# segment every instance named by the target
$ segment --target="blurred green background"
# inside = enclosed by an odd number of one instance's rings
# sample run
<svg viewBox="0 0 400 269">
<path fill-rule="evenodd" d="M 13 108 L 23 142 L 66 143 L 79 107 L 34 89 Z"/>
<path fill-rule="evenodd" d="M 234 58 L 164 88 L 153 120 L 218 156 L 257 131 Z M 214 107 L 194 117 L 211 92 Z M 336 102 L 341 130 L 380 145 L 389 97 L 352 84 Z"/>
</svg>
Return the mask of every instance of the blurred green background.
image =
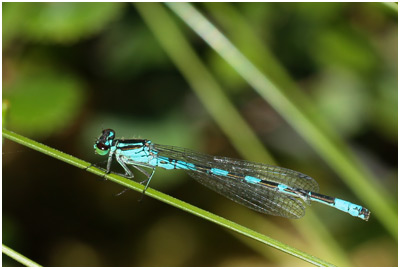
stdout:
<svg viewBox="0 0 400 269">
<path fill-rule="evenodd" d="M 170 9 L 163 4 L 95 3 L 3 3 L 3 127 L 85 160 L 105 166 L 105 159 L 93 153 L 93 144 L 103 128 L 114 128 L 118 137 L 151 139 L 157 143 L 185 147 L 211 154 L 266 162 L 269 157 L 250 152 L 245 157 L 240 148 L 246 148 L 247 135 L 236 117 L 223 105 L 227 99 L 279 165 L 303 172 L 315 178 L 320 185 L 321 193 L 339 197 L 368 207 L 343 181 L 341 177 L 288 122 Z M 397 218 L 397 135 L 398 125 L 397 100 L 398 46 L 397 5 L 373 3 L 203 3 L 192 5 L 204 15 L 270 78 L 285 90 L 295 84 L 316 108 L 314 112 L 344 140 L 360 162 L 367 167 L 384 191 Z M 307 266 L 307 263 L 148 197 L 138 202 L 141 194 L 131 191 L 117 197 L 122 187 L 7 140 L 3 140 L 3 243 L 44 266 Z M 293 221 L 278 217 L 261 215 L 216 194 L 192 180 L 183 171 L 164 171 L 157 169 L 151 187 L 232 220 L 336 265 L 347 266 L 396 266 L 398 262 L 397 232 L 390 229 L 372 213 L 370 221 L 366 222 L 319 204 L 308 207 L 306 217 Z M 189 77 L 176 63 L 155 32 L 154 25 L 160 30 L 171 23 L 181 31 L 212 77 L 223 90 L 220 95 L 207 99 L 200 96 L 208 91 L 193 91 L 191 81 L 209 81 L 199 76 Z M 184 51 L 183 44 L 172 32 L 162 31 L 176 49 Z M 3 255 L 3 266 L 16 266 L 16 262 Z M 209 109 L 209 103 L 220 109 L 217 113 L 232 122 L 225 121 Z M 238 143 L 229 133 L 237 135 L 241 139 Z M 120 172 L 118 165 L 114 164 L 114 170 Z"/>
</svg>

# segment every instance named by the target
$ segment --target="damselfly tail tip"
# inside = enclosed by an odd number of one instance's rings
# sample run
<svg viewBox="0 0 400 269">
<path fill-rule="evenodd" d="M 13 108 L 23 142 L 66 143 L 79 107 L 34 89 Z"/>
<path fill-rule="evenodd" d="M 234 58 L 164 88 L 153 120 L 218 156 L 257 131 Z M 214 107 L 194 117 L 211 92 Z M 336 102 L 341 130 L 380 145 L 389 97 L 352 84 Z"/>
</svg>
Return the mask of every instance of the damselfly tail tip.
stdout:
<svg viewBox="0 0 400 269">
<path fill-rule="evenodd" d="M 360 218 L 361 218 L 366 221 L 368 221 L 370 216 L 370 211 L 367 209 L 363 207 L 360 212 L 360 216 L 359 214 Z"/>
</svg>

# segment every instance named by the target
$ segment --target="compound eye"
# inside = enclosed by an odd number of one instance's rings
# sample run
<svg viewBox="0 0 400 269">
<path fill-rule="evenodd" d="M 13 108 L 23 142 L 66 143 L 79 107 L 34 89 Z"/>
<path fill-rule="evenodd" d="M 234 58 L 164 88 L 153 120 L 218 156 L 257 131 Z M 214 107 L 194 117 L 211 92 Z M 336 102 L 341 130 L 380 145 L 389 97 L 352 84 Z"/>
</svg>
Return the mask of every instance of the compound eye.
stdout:
<svg viewBox="0 0 400 269">
<path fill-rule="evenodd" d="M 104 143 L 99 142 L 94 145 L 94 148 L 97 154 L 101 155 L 105 155 L 109 153 L 110 148 L 109 146 L 104 144 Z"/>
<path fill-rule="evenodd" d="M 110 129 L 105 129 L 107 130 L 103 130 L 103 135 L 105 138 L 106 136 L 108 140 L 109 139 L 113 140 L 115 138 L 115 134 L 114 130 Z"/>
</svg>

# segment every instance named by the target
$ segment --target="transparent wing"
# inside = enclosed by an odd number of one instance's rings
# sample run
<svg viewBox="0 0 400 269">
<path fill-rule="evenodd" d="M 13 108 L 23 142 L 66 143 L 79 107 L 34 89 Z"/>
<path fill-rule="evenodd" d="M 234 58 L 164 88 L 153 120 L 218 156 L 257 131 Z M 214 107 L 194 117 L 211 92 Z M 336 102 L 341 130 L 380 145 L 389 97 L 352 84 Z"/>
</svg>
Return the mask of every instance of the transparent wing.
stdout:
<svg viewBox="0 0 400 269">
<path fill-rule="evenodd" d="M 218 176 L 206 172 L 208 171 L 203 169 L 198 171 L 186 170 L 189 175 L 204 185 L 234 201 L 244 205 L 252 209 L 263 213 L 291 218 L 299 218 L 303 216 L 305 212 L 305 207 L 301 200 L 299 200 L 294 197 L 286 195 L 260 184 L 252 184 L 236 177 L 229 176 Z M 291 187 L 317 192 L 318 190 L 318 185 L 316 181 L 307 175 L 292 170 L 271 165 L 251 162 L 224 157 L 218 157 L 200 153 L 186 149 L 177 147 L 154 144 L 154 149 L 158 152 L 159 156 L 163 156 L 183 161 L 197 165 L 197 166 L 222 169 L 235 174 L 239 174 L 245 176 L 251 176 L 272 182 L 284 184 Z"/>
</svg>

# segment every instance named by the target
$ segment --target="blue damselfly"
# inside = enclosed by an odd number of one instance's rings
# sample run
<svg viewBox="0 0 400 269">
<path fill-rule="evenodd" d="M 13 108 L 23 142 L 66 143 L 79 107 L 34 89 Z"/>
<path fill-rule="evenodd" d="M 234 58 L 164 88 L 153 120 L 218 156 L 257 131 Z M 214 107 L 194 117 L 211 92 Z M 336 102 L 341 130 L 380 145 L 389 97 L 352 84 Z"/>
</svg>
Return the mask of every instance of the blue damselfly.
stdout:
<svg viewBox="0 0 400 269">
<path fill-rule="evenodd" d="M 318 193 L 319 188 L 317 182 L 312 178 L 302 173 L 292 170 L 271 165 L 240 160 L 224 157 L 213 156 L 178 147 L 155 144 L 145 139 L 115 139 L 115 132 L 111 129 L 105 129 L 94 145 L 95 152 L 101 155 L 108 155 L 107 172 L 110 173 L 113 156 L 124 169 L 126 178 L 134 178 L 133 172 L 126 165 L 133 166 L 147 176 L 146 190 L 157 166 L 166 169 L 183 169 L 192 177 L 202 184 L 232 200 L 262 213 L 291 218 L 301 218 L 305 213 L 305 205 L 313 201 L 325 204 L 367 221 L 371 213 L 368 209 L 341 199 L 323 195 Z M 139 167 L 146 167 L 152 169 L 151 175 Z"/>
</svg>

